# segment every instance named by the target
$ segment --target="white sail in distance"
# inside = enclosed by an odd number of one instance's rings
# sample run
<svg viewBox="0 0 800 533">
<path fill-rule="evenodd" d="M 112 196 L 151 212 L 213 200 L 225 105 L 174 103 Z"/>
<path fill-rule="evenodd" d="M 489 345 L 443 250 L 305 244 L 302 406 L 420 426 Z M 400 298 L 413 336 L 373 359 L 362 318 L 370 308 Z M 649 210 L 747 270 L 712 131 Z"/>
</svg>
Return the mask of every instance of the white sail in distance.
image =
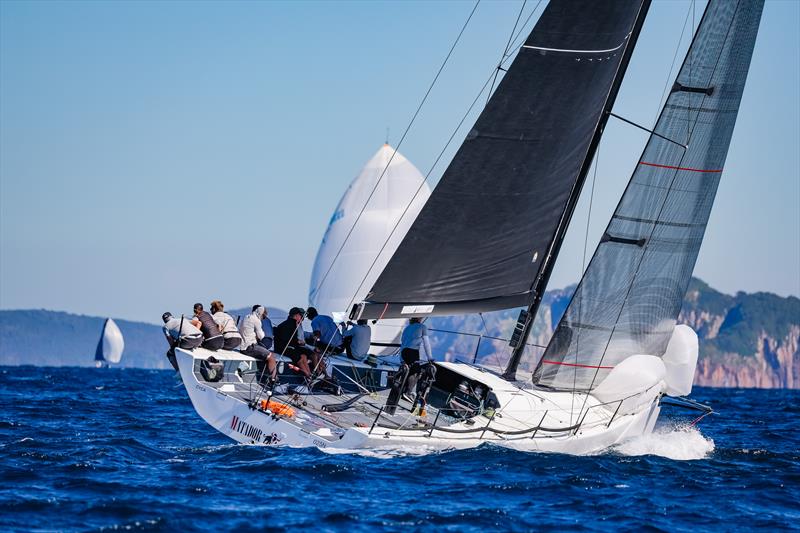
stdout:
<svg viewBox="0 0 800 533">
<path fill-rule="evenodd" d="M 309 303 L 322 313 L 344 316 L 352 303 L 362 301 L 393 254 L 430 195 L 430 189 L 424 177 L 412 163 L 388 144 L 384 144 L 366 164 L 358 175 L 350 184 L 333 213 L 317 254 L 310 282 Z M 372 342 L 392 342 L 400 332 L 401 323 L 390 326 L 386 320 L 385 327 L 373 327 Z"/>
<path fill-rule="evenodd" d="M 108 318 L 105 322 L 101 336 L 96 351 L 95 360 L 100 362 L 119 363 L 124 349 L 124 340 L 120 329 L 112 319 Z"/>
</svg>

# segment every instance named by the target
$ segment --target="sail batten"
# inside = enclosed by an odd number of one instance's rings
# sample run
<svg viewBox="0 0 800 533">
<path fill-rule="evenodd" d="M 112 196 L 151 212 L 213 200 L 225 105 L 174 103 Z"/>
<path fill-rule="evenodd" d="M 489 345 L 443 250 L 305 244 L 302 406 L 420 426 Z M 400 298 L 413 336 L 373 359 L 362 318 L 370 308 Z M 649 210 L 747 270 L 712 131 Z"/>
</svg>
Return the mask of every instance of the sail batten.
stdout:
<svg viewBox="0 0 800 533">
<path fill-rule="evenodd" d="M 726 158 L 751 58 L 763 4 L 760 0 L 734 2 L 710 0 L 680 71 L 655 127 L 602 239 L 534 374 L 534 383 L 551 388 L 591 390 L 603 380 L 611 368 L 634 354 L 663 355 L 668 344 L 696 261 Z M 605 239 L 605 235 L 621 236 L 629 240 L 642 239 L 643 245 L 636 246 Z M 664 140 L 661 136 L 686 144 L 685 148 Z"/>
<path fill-rule="evenodd" d="M 585 170 L 621 78 L 648 0 L 608 2 L 572 0 L 550 3 L 444 173 L 433 194 L 356 313 L 363 318 L 403 317 L 402 308 L 414 305 L 431 310 L 424 315 L 460 314 L 529 306 L 537 299 L 537 281 L 547 277 L 545 270 L 558 251 L 559 233 L 572 212 L 569 206 L 579 191 Z"/>
</svg>

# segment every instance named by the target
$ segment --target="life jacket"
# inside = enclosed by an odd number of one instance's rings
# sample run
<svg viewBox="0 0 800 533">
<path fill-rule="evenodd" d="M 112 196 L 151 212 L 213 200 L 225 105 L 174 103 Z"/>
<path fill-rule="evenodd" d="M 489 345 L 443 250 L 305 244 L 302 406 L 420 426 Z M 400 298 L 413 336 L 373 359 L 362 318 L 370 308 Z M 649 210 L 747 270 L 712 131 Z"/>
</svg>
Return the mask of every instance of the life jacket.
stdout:
<svg viewBox="0 0 800 533">
<path fill-rule="evenodd" d="M 277 415 L 289 417 L 294 417 L 294 409 L 288 405 L 281 403 L 276 401 L 263 399 L 261 402 L 261 406 L 262 410 L 268 410 Z"/>
</svg>

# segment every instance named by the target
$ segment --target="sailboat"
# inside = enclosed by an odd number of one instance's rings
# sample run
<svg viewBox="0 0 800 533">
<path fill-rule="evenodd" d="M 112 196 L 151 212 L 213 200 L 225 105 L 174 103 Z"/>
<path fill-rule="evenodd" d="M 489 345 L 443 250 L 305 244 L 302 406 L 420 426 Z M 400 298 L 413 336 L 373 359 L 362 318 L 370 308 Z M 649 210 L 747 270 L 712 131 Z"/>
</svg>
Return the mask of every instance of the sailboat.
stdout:
<svg viewBox="0 0 800 533">
<path fill-rule="evenodd" d="M 488 443 L 522 450 L 590 454 L 652 431 L 665 402 L 704 409 L 684 396 L 690 394 L 698 355 L 697 334 L 676 320 L 698 253 L 728 151 L 763 8 L 763 0 L 709 0 L 680 69 L 626 189 L 547 348 L 529 376 L 518 375 L 528 335 L 586 177 L 649 8 L 649 0 L 567 0 L 549 3 L 408 232 L 361 302 L 354 304 L 349 317 L 375 319 L 423 317 L 523 308 L 510 344 L 514 351 L 502 373 L 457 360 L 424 364 L 412 402 L 402 398 L 403 379 L 394 379 L 390 390 L 344 398 L 323 394 L 276 394 L 256 382 L 242 383 L 231 378 L 243 355 L 224 356 L 225 378 L 214 383 L 204 380 L 198 369 L 210 352 L 176 350 L 181 376 L 195 409 L 211 426 L 240 443 L 355 449 L 389 446 L 418 446 L 433 449 L 468 448 Z"/>
<path fill-rule="evenodd" d="M 96 349 L 95 356 L 95 367 L 102 368 L 108 367 L 109 363 L 117 364 L 121 361 L 121 357 L 124 349 L 124 339 L 119 328 L 111 318 L 107 318 L 104 322 Z"/>
<path fill-rule="evenodd" d="M 309 291 L 309 304 L 324 314 L 331 314 L 338 323 L 345 319 L 352 304 L 361 301 L 389 260 L 430 195 L 430 189 L 425 178 L 411 162 L 387 142 L 373 156 L 350 184 L 334 211 L 319 248 L 312 272 Z M 372 326 L 371 353 L 378 355 L 389 355 L 397 352 L 398 340 L 405 320 L 382 320 Z"/>
</svg>

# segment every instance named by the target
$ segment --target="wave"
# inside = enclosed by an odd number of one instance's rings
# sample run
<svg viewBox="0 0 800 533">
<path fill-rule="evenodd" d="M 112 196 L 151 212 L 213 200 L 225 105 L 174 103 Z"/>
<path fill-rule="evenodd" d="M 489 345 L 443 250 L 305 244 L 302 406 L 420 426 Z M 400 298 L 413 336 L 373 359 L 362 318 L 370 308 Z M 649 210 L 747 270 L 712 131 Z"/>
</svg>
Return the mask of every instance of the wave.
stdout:
<svg viewBox="0 0 800 533">
<path fill-rule="evenodd" d="M 684 425 L 660 426 L 651 434 L 634 438 L 617 445 L 614 449 L 617 453 L 628 456 L 634 456 L 653 455 L 675 460 L 697 460 L 706 458 L 715 450 L 715 444 L 713 440 L 704 436 L 696 426 Z"/>
</svg>

